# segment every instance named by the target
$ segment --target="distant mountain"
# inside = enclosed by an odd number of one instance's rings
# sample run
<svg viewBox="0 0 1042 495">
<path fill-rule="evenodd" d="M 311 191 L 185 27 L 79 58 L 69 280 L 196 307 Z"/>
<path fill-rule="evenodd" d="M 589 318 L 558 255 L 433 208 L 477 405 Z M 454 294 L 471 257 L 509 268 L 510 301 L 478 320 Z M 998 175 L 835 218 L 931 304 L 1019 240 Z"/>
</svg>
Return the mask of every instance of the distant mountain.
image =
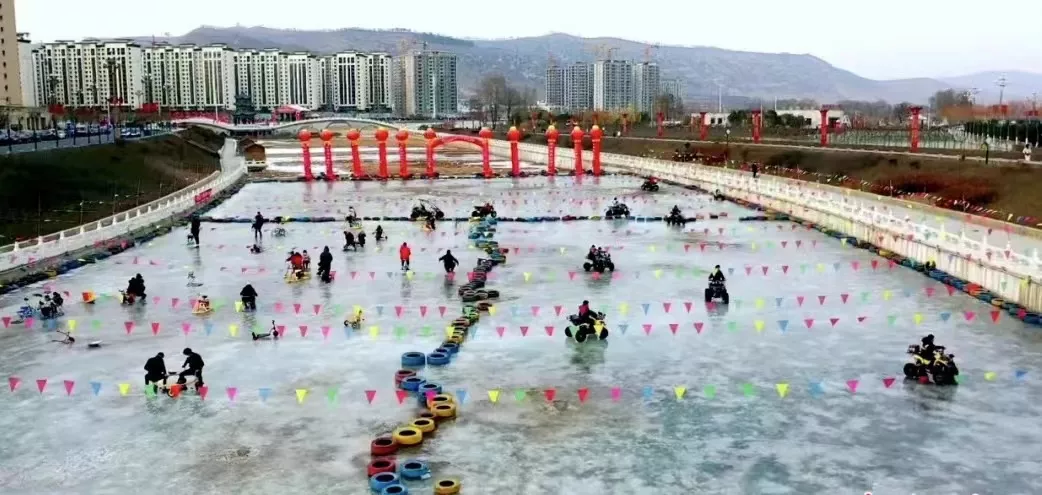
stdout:
<svg viewBox="0 0 1042 495">
<path fill-rule="evenodd" d="M 611 47 L 615 58 L 643 60 L 647 44 L 616 38 L 582 38 L 565 34 L 502 40 L 469 40 L 403 30 L 368 30 L 351 28 L 327 31 L 309 31 L 237 26 L 233 27 L 201 27 L 181 36 L 163 40 L 173 43 L 224 43 L 237 48 L 276 48 L 293 51 L 304 50 L 324 55 L 344 50 L 381 51 L 396 54 L 404 47 L 425 44 L 431 49 L 450 51 L 459 55 L 460 84 L 464 91 L 474 88 L 485 74 L 502 73 L 517 84 L 542 89 L 550 54 L 561 64 L 592 60 L 595 56 L 592 49 L 597 46 Z M 710 47 L 661 46 L 654 52 L 654 59 L 662 68 L 663 78 L 679 78 L 685 83 L 688 100 L 693 102 L 700 97 L 715 106 L 719 82 L 728 100 L 812 98 L 824 103 L 845 99 L 925 102 L 935 92 L 954 84 L 928 78 L 881 81 L 868 79 L 835 67 L 816 57 L 809 55 L 742 52 Z M 147 43 L 152 39 L 140 37 L 140 42 Z"/>
</svg>

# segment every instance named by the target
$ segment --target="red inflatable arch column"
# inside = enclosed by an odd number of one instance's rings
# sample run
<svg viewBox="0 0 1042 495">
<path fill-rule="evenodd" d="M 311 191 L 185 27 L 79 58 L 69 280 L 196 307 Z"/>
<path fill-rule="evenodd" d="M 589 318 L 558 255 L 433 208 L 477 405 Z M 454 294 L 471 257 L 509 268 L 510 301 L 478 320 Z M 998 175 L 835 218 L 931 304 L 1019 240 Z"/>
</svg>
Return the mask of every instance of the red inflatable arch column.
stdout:
<svg viewBox="0 0 1042 495">
<path fill-rule="evenodd" d="M 594 125 L 591 129 L 590 134 L 592 145 L 592 167 L 594 176 L 598 176 L 602 175 L 601 168 L 601 147 L 603 132 L 598 125 Z"/>
<path fill-rule="evenodd" d="M 409 133 L 407 129 L 401 128 L 395 135 L 398 145 L 400 167 L 399 174 L 401 179 L 408 179 L 411 175 L 408 168 L 408 159 L 406 145 L 409 139 Z"/>
<path fill-rule="evenodd" d="M 559 135 L 559 133 L 554 125 L 549 125 L 545 134 L 547 141 L 548 156 L 547 157 L 547 173 L 551 176 L 555 176 L 557 172 L 556 167 L 556 154 L 557 142 Z"/>
<path fill-rule="evenodd" d="M 298 138 L 301 144 L 304 166 L 304 175 L 305 181 L 311 182 L 313 179 L 310 146 L 312 135 L 310 131 L 306 129 L 302 129 L 298 134 Z"/>
<path fill-rule="evenodd" d="M 479 137 L 483 139 L 482 150 L 483 175 L 487 178 L 490 178 L 494 175 L 490 164 L 490 150 L 489 152 L 490 145 L 489 140 L 493 137 L 493 132 L 487 127 L 483 127 L 479 132 Z"/>
<path fill-rule="evenodd" d="M 320 137 L 323 143 L 326 181 L 335 181 L 336 175 L 334 171 L 332 146 L 333 132 L 328 129 L 323 129 L 320 134 Z"/>
<path fill-rule="evenodd" d="M 361 161 L 359 149 L 359 141 L 362 133 L 357 129 L 350 129 L 346 135 L 350 145 L 352 158 L 352 173 L 355 178 L 361 178 L 364 174 Z"/>
<path fill-rule="evenodd" d="M 378 175 L 381 180 L 385 180 L 389 177 L 387 157 L 387 141 L 389 137 L 389 132 L 385 129 L 381 127 L 374 133 L 378 144 L 378 150 L 379 168 Z"/>
<path fill-rule="evenodd" d="M 519 151 L 518 145 L 519 147 L 520 132 L 516 126 L 511 126 L 507 133 L 507 137 L 509 142 L 510 148 L 511 171 L 510 176 L 515 177 L 520 176 Z"/>
<path fill-rule="evenodd" d="M 434 158 L 434 143 L 437 138 L 437 134 L 433 129 L 429 128 L 423 134 L 426 141 L 426 174 L 427 178 L 432 178 L 436 176 L 436 166 Z"/>
<path fill-rule="evenodd" d="M 582 177 L 584 174 L 583 162 L 582 157 L 583 152 L 582 141 L 585 133 L 579 126 L 575 126 L 571 132 L 570 135 L 573 141 L 574 150 L 575 170 L 576 177 Z"/>
</svg>

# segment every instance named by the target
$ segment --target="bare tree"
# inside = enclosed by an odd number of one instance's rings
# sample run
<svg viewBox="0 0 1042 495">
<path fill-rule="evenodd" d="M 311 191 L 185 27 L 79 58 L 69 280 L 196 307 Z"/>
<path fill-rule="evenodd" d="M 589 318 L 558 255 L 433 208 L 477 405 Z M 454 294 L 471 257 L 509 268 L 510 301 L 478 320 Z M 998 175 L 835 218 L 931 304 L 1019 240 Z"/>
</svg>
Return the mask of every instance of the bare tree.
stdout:
<svg viewBox="0 0 1042 495">
<path fill-rule="evenodd" d="M 497 74 L 484 77 L 479 84 L 478 97 L 487 111 L 488 118 L 491 122 L 491 126 L 494 130 L 500 119 L 500 107 L 503 101 L 507 89 L 507 85 L 504 76 Z"/>
</svg>

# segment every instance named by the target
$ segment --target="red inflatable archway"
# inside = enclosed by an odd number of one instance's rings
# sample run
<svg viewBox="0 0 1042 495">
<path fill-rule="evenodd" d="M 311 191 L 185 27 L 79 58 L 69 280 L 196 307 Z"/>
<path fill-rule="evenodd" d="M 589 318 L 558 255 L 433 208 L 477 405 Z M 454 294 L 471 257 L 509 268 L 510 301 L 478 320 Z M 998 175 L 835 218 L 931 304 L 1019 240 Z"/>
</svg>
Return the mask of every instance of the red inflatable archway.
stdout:
<svg viewBox="0 0 1042 495">
<path fill-rule="evenodd" d="M 436 173 L 435 162 L 435 150 L 443 145 L 458 142 L 466 142 L 477 146 L 481 149 L 483 174 L 487 177 L 491 177 L 492 173 L 490 162 L 490 154 L 489 145 L 487 139 L 478 137 L 457 135 L 451 135 L 443 137 L 437 137 L 427 140 L 427 165 L 428 177 Z"/>
</svg>

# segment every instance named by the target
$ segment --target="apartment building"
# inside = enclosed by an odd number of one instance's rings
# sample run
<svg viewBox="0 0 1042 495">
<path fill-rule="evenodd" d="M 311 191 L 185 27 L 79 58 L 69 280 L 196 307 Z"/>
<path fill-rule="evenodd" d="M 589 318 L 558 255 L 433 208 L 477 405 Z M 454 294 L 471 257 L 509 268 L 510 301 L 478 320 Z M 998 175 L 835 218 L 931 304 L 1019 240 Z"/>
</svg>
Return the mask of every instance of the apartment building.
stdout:
<svg viewBox="0 0 1042 495">
<path fill-rule="evenodd" d="M 23 79 L 20 67 L 22 66 L 19 48 L 20 44 L 17 29 L 15 11 L 15 2 L 11 0 L 0 1 L 0 67 L 0 77 L 0 104 L 8 106 L 19 106 L 32 104 L 23 101 Z"/>
<path fill-rule="evenodd" d="M 88 39 L 81 41 L 58 41 L 40 45 L 32 54 L 34 76 L 33 80 L 37 101 L 45 105 L 59 104 L 69 107 L 109 107 L 138 108 L 144 101 L 144 77 L 143 48 L 130 40 L 109 40 Z"/>
<path fill-rule="evenodd" d="M 279 60 L 279 80 L 280 90 L 284 96 L 280 104 L 297 106 L 312 110 L 320 109 L 322 103 L 319 99 L 322 92 L 322 78 L 318 58 L 307 52 L 295 52 L 282 55 Z"/>
<path fill-rule="evenodd" d="M 545 83 L 545 102 L 551 108 L 565 108 L 567 99 L 566 68 L 553 64 L 546 68 Z"/>
<path fill-rule="evenodd" d="M 568 67 L 565 74 L 565 105 L 567 109 L 574 111 L 588 110 L 593 108 L 593 64 L 582 62 L 576 62 Z"/>
<path fill-rule="evenodd" d="M 395 113 L 401 116 L 426 116 L 437 118 L 457 115 L 459 105 L 457 71 L 457 56 L 451 53 L 426 50 L 403 55 L 397 58 L 392 73 L 394 95 L 392 101 Z"/>
<path fill-rule="evenodd" d="M 678 101 L 684 101 L 685 95 L 683 82 L 679 79 L 665 79 L 661 81 L 660 88 L 660 94 L 665 95 L 670 95 Z"/>
<path fill-rule="evenodd" d="M 656 104 L 659 94 L 661 81 L 660 76 L 659 66 L 652 62 L 641 62 L 633 65 L 633 108 L 638 112 L 653 114 L 657 111 Z"/>
<path fill-rule="evenodd" d="M 630 61 L 609 59 L 596 61 L 593 65 L 593 109 L 600 111 L 621 111 L 630 110 L 634 100 L 634 83 L 633 78 L 634 66 Z"/>
</svg>

